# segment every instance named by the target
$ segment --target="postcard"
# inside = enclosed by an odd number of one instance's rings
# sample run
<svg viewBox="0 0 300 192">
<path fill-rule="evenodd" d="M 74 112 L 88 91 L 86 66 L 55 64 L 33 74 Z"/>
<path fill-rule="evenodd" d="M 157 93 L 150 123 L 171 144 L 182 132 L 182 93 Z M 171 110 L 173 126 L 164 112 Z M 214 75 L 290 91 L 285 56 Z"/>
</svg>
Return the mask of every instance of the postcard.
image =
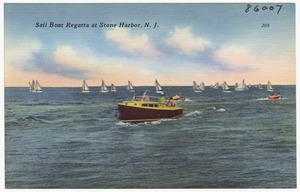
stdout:
<svg viewBox="0 0 300 192">
<path fill-rule="evenodd" d="M 4 3 L 4 62 L 5 178 L 5 189 L 218 189 L 222 188 L 237 189 L 297 189 L 296 133 L 296 3 L 273 2 L 251 3 Z"/>
</svg>

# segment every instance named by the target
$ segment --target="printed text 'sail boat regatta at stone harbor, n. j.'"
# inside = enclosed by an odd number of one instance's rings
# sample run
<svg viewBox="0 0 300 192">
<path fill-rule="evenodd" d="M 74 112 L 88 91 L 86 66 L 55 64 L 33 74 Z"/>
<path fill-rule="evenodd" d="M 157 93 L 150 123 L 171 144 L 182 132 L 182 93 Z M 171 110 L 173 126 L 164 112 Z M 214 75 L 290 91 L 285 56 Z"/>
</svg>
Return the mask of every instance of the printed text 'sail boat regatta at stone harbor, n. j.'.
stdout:
<svg viewBox="0 0 300 192">
<path fill-rule="evenodd" d="M 157 22 L 153 22 L 137 23 L 129 22 L 109 23 L 102 22 L 98 23 L 73 23 L 69 22 L 65 23 L 53 22 L 36 22 L 35 25 L 36 28 L 75 28 L 73 29 L 82 28 L 97 28 L 95 27 L 104 28 L 154 28 L 152 29 L 159 27 L 159 26 Z"/>
</svg>

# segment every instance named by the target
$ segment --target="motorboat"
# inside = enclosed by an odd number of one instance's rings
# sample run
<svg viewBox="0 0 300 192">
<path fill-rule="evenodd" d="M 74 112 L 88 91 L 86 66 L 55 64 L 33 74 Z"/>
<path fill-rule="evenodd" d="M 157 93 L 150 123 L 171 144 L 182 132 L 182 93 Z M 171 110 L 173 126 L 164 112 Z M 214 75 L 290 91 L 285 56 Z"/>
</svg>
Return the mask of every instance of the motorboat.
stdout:
<svg viewBox="0 0 300 192">
<path fill-rule="evenodd" d="M 183 112 L 183 108 L 176 105 L 169 105 L 165 103 L 158 101 L 150 101 L 150 97 L 146 95 L 144 95 L 139 99 L 135 96 L 133 100 L 127 101 L 123 101 L 120 103 L 118 103 L 118 107 L 119 119 L 121 122 L 130 123 L 136 123 L 152 121 L 156 121 L 162 119 L 169 119 L 176 118 L 181 116 Z"/>
</svg>

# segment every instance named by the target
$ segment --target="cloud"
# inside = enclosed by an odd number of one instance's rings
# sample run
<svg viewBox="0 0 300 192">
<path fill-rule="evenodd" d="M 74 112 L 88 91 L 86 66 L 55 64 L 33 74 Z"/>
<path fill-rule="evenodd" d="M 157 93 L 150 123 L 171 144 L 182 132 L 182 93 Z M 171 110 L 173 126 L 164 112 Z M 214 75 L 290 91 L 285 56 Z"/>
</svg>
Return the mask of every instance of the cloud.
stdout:
<svg viewBox="0 0 300 192">
<path fill-rule="evenodd" d="M 112 64 L 107 62 L 105 58 L 102 58 L 97 55 L 93 54 L 93 51 L 86 47 L 77 48 L 77 49 L 69 45 L 58 45 L 56 49 L 53 54 L 53 59 L 55 64 L 53 72 L 55 73 L 71 77 L 75 79 L 79 79 L 86 78 L 84 79 L 94 78 L 105 71 L 105 66 Z"/>
<path fill-rule="evenodd" d="M 16 37 L 12 37 L 8 35 L 7 35 L 5 39 L 5 65 L 8 66 L 20 67 L 24 66 L 24 68 L 34 68 L 35 66 L 34 59 L 36 58 L 33 56 L 43 50 L 43 45 L 41 41 L 40 40 L 36 38 L 24 37 L 20 38 Z"/>
<path fill-rule="evenodd" d="M 214 57 L 217 60 L 227 65 L 229 68 L 234 69 L 243 69 L 247 68 L 252 69 L 260 67 L 260 63 L 263 58 L 256 55 L 248 49 L 238 46 L 230 45 L 228 46 L 224 46 L 215 52 Z"/>
<path fill-rule="evenodd" d="M 199 53 L 204 51 L 205 49 L 211 45 L 211 42 L 208 40 L 204 38 L 195 36 L 191 33 L 190 28 L 190 26 L 187 26 L 183 28 L 175 28 L 175 30 L 170 33 L 171 35 L 171 37 L 167 40 L 167 44 L 170 46 L 175 48 L 179 50 L 184 54 L 189 55 L 195 55 Z"/>
<path fill-rule="evenodd" d="M 92 84 L 99 83 L 101 79 L 105 79 L 109 81 L 114 81 L 114 83 L 125 83 L 128 78 L 135 79 L 142 79 L 146 75 L 148 75 L 148 70 L 141 68 L 143 62 L 128 60 L 127 58 L 115 57 L 110 57 L 100 56 L 92 54 L 92 51 L 87 48 L 81 48 L 81 50 L 76 49 L 69 45 L 59 45 L 53 54 L 54 61 L 56 64 L 56 71 L 62 75 L 72 77 L 75 79 L 81 79 L 85 78 L 91 80 Z M 136 68 L 139 68 L 139 73 L 136 73 Z"/>
<path fill-rule="evenodd" d="M 225 45 L 215 52 L 214 57 L 215 60 L 224 64 L 228 69 L 225 73 L 230 74 L 227 79 L 240 79 L 245 78 L 252 79 L 253 83 L 259 83 L 262 79 L 265 84 L 269 79 L 272 82 L 280 84 L 287 84 L 295 80 L 295 62 L 294 57 L 286 54 L 280 54 L 276 55 L 267 53 L 258 53 L 248 48 L 238 45 Z"/>
<path fill-rule="evenodd" d="M 162 55 L 155 47 L 150 41 L 147 35 L 144 34 L 140 35 L 132 35 L 128 29 L 115 29 L 113 30 L 109 30 L 106 34 L 106 38 L 113 41 L 117 43 L 120 48 L 122 50 L 132 54 L 141 54 L 145 56 L 152 56 L 157 57 Z"/>
</svg>

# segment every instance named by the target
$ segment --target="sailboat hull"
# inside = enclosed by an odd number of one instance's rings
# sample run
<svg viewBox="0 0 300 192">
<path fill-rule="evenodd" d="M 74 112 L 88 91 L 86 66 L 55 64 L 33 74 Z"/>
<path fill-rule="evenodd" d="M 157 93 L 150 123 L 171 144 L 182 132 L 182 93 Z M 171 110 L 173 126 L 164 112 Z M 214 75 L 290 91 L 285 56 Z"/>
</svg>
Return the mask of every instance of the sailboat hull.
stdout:
<svg viewBox="0 0 300 192">
<path fill-rule="evenodd" d="M 173 107 L 167 107 L 165 104 L 157 102 L 131 101 L 122 101 L 124 102 L 118 104 L 119 119 L 123 122 L 135 123 L 142 122 L 153 121 L 161 119 L 165 119 L 174 118 L 179 116 L 182 115 L 182 108 L 177 106 Z"/>
<path fill-rule="evenodd" d="M 282 96 L 280 95 L 272 95 L 268 97 L 268 100 L 278 100 L 282 98 Z"/>
</svg>

